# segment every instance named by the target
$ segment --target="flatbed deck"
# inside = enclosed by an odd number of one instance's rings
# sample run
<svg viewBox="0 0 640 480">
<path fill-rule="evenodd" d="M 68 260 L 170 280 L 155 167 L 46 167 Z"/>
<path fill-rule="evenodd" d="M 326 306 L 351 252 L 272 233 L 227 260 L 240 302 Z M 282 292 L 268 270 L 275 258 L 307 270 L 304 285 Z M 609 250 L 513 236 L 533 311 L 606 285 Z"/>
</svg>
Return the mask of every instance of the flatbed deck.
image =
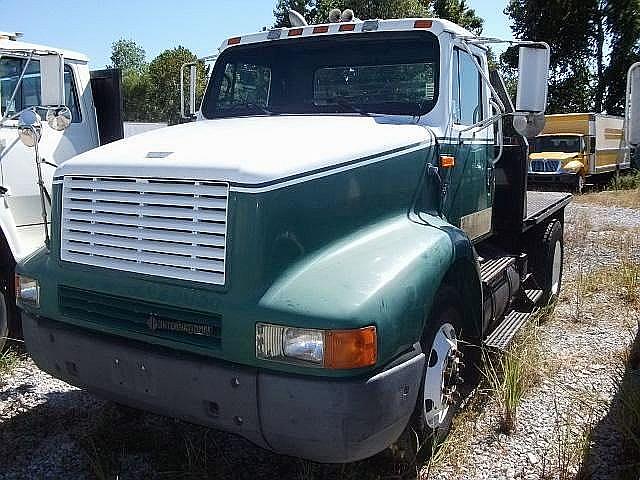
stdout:
<svg viewBox="0 0 640 480">
<path fill-rule="evenodd" d="M 523 224 L 523 230 L 525 231 L 534 226 L 540 223 L 567 205 L 571 201 L 572 195 L 568 193 L 561 192 L 527 191 L 526 200 L 525 218 Z"/>
</svg>

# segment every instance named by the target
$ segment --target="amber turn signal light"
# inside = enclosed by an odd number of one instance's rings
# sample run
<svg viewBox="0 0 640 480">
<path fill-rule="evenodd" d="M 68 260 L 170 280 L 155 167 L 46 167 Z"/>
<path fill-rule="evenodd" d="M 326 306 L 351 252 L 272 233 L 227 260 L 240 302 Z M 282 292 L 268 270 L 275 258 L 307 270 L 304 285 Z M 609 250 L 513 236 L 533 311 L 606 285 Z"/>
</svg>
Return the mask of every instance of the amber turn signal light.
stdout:
<svg viewBox="0 0 640 480">
<path fill-rule="evenodd" d="M 454 156 L 442 155 L 440 158 L 440 167 L 443 168 L 453 168 L 455 165 L 455 158 Z"/>
<path fill-rule="evenodd" d="M 375 326 L 370 326 L 364 328 L 353 330 L 334 330 L 325 332 L 325 344 L 324 367 L 332 369 L 349 369 L 365 367 L 375 365 L 377 358 L 377 335 Z"/>
<path fill-rule="evenodd" d="M 432 26 L 432 21 L 430 20 L 416 20 L 414 24 L 414 28 L 425 28 L 425 29 L 433 27 Z"/>
</svg>

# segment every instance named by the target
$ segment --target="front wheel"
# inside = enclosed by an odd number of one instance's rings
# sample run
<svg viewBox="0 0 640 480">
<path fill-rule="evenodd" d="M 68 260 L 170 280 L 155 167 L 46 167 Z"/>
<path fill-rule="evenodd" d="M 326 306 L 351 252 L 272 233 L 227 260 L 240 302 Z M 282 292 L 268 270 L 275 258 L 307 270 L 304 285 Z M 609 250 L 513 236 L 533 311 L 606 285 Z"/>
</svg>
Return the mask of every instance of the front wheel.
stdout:
<svg viewBox="0 0 640 480">
<path fill-rule="evenodd" d="M 470 358 L 470 344 L 462 338 L 463 314 L 460 304 L 460 294 L 453 288 L 445 287 L 438 295 L 427 322 L 427 326 L 421 344 L 426 358 L 421 387 L 412 423 L 412 427 L 420 440 L 426 455 L 430 454 L 446 437 L 451 427 L 453 417 L 460 406 L 464 397 L 462 389 L 469 384 L 471 367 L 466 367 L 462 360 L 465 354 Z"/>
</svg>

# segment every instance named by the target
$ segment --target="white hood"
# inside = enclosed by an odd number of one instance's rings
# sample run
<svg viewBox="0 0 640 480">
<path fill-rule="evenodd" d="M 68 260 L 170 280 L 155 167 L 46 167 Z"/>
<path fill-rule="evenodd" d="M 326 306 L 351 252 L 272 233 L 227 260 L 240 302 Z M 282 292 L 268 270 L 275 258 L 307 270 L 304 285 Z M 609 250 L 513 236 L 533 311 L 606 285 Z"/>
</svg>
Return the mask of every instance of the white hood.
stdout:
<svg viewBox="0 0 640 480">
<path fill-rule="evenodd" d="M 73 175 L 143 177 L 215 180 L 250 185 L 260 184 L 336 165 L 430 140 L 429 131 L 421 126 L 383 123 L 381 118 L 358 116 L 316 116 L 306 115 L 238 118 L 209 120 L 154 130 L 89 151 L 66 162 L 56 172 L 56 176 Z"/>
</svg>

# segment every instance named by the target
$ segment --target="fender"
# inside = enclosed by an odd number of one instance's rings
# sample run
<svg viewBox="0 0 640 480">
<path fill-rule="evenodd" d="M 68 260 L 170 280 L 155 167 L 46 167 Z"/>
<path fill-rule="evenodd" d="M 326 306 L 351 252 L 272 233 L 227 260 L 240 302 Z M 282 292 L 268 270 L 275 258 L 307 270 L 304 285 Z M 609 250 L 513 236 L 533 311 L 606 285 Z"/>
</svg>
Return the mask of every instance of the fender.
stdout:
<svg viewBox="0 0 640 480">
<path fill-rule="evenodd" d="M 425 311 L 429 311 L 434 296 L 452 264 L 454 251 L 450 236 L 439 228 L 427 224 L 414 222 L 405 214 L 399 214 L 357 232 L 302 260 L 283 274 L 267 291 L 260 301 L 260 306 L 311 319 L 305 324 L 312 325 L 317 323 L 329 328 L 356 328 L 374 324 L 378 330 L 378 367 L 383 366 L 395 357 L 409 350 L 422 335 Z"/>
</svg>

